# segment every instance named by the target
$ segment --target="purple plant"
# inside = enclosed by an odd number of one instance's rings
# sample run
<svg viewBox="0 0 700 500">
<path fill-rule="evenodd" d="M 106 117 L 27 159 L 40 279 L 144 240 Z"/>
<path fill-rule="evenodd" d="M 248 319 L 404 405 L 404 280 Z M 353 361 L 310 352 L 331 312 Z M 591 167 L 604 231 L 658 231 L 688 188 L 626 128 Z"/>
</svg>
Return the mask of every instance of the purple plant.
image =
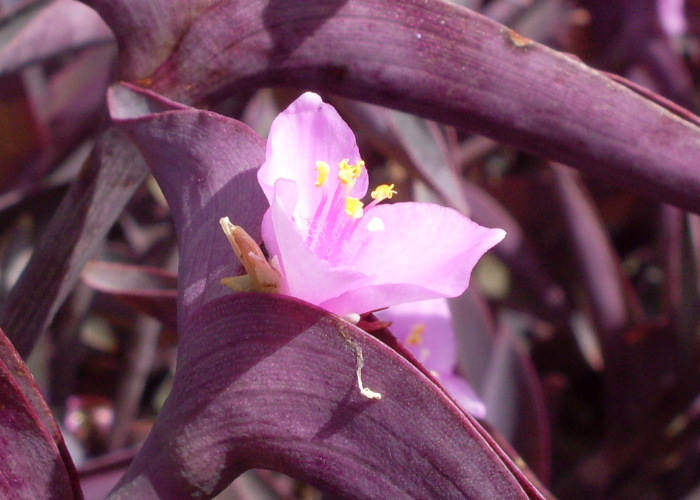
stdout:
<svg viewBox="0 0 700 500">
<path fill-rule="evenodd" d="M 696 117 L 698 3 L 664 0 L 564 1 L 322 0 L 317 1 L 29 0 L 0 2 L 0 494 L 4 498 L 239 498 L 243 500 L 308 498 L 477 499 L 695 499 L 700 481 L 698 406 L 700 219 L 690 211 L 700 210 L 700 118 Z"/>
</svg>

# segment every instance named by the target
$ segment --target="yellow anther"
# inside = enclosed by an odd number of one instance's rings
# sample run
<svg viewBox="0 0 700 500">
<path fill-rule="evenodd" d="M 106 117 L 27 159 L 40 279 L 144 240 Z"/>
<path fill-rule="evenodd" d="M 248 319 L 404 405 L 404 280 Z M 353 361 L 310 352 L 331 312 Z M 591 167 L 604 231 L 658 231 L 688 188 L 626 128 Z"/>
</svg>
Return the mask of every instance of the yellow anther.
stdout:
<svg viewBox="0 0 700 500">
<path fill-rule="evenodd" d="M 417 323 L 411 330 L 406 340 L 406 345 L 411 346 L 419 345 L 422 343 L 424 334 L 426 329 L 425 325 L 421 323 Z"/>
<path fill-rule="evenodd" d="M 393 190 L 395 184 L 388 185 L 384 184 L 379 186 L 371 193 L 371 197 L 375 200 L 380 201 L 387 199 L 391 199 L 397 192 Z"/>
<path fill-rule="evenodd" d="M 329 164 L 323 161 L 317 161 L 316 164 L 316 169 L 315 169 L 318 173 L 317 179 L 315 185 L 317 187 L 321 187 L 326 183 L 328 175 L 330 171 Z"/>
<path fill-rule="evenodd" d="M 363 203 L 359 199 L 351 197 L 347 197 L 345 201 L 345 210 L 346 214 L 352 218 L 357 219 L 363 217 Z"/>
<path fill-rule="evenodd" d="M 343 159 L 339 164 L 339 169 L 338 176 L 342 183 L 348 185 L 354 185 L 356 179 L 361 175 L 363 166 L 365 165 L 363 160 L 359 160 L 354 164 L 349 164 L 349 159 Z"/>
</svg>

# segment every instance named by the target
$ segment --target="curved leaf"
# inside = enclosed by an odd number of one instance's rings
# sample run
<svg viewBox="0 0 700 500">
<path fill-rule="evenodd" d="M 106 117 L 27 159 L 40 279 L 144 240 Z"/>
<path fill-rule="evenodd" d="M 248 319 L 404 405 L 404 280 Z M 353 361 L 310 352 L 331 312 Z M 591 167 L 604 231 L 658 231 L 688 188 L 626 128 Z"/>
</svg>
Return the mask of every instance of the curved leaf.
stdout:
<svg viewBox="0 0 700 500">
<path fill-rule="evenodd" d="M 220 227 L 219 218 L 229 215 L 235 224 L 244 227 L 251 236 L 259 241 L 262 216 L 268 205 L 257 180 L 256 170 L 264 161 L 264 141 L 248 127 L 237 121 L 214 113 L 186 107 L 128 85 L 116 85 L 111 88 L 109 96 L 110 111 L 116 124 L 128 132 L 137 144 L 165 195 L 173 215 L 180 247 L 178 320 L 183 322 L 193 309 L 212 299 L 227 293 L 227 288 L 220 284 L 220 278 L 237 275 L 241 267 Z"/>
<path fill-rule="evenodd" d="M 473 131 L 515 147 L 570 165 L 609 181 L 691 210 L 700 210 L 700 174 L 693 160 L 700 155 L 700 128 L 576 60 L 534 42 L 472 11 L 437 0 L 326 0 L 310 3 L 286 0 L 239 2 L 228 0 L 208 9 L 209 2 L 114 0 L 88 0 L 114 30 L 122 48 L 123 78 L 137 80 L 159 93 L 184 102 L 200 102 L 267 85 L 285 85 L 325 91 L 396 108 Z"/>
<path fill-rule="evenodd" d="M 58 499 L 82 499 L 75 470 L 59 431 L 28 370 L 1 330 L 0 333 L 0 426 L 0 497 L 10 500 Z"/>
<path fill-rule="evenodd" d="M 114 36 L 104 22 L 93 10 L 74 0 L 57 0 L 43 9 L 8 43 L 0 49 L 0 75 L 16 71 L 28 65 L 54 57 L 68 51 L 114 42 Z"/>
<path fill-rule="evenodd" d="M 145 445 L 110 498 L 211 498 L 241 472 L 252 467 L 274 469 L 304 480 L 339 498 L 354 499 L 384 498 L 401 499 L 527 499 L 527 495 L 477 427 L 438 387 L 389 347 L 332 314 L 288 297 L 256 294 L 241 294 L 218 298 L 197 310 L 184 330 L 173 389 Z M 378 402 L 360 396 L 356 378 L 356 354 L 361 351 L 365 364 L 362 373 L 365 384 L 384 395 Z"/>
</svg>

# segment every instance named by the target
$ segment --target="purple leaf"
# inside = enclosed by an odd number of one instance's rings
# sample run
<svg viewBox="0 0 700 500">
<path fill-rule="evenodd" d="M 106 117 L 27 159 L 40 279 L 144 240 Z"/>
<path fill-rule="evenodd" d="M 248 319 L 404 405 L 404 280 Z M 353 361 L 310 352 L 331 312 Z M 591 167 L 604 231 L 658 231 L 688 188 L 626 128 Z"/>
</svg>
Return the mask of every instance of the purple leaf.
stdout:
<svg viewBox="0 0 700 500">
<path fill-rule="evenodd" d="M 82 498 L 74 467 L 63 442 L 60 432 L 30 373 L 2 331 L 0 331 L 0 461 L 0 497 L 10 500 L 32 500 L 40 498 L 61 500 Z"/>
<path fill-rule="evenodd" d="M 109 498 L 166 498 L 170 499 L 211 498 L 244 470 L 255 467 L 277 470 L 306 481 L 339 498 L 446 499 L 525 499 L 529 498 L 516 479 L 492 449 L 492 442 L 484 440 L 478 425 L 455 406 L 438 387 L 390 348 L 334 315 L 287 297 L 265 294 L 240 294 L 216 299 L 196 311 L 184 329 L 179 349 L 178 367 L 172 392 L 141 452 Z M 356 385 L 356 356 L 360 349 L 365 363 L 362 375 L 368 386 L 383 393 L 381 401 L 371 401 L 360 395 Z"/>
<path fill-rule="evenodd" d="M 102 19 L 91 9 L 79 2 L 72 0 L 56 0 L 44 8 L 16 35 L 0 49 L 0 75 L 14 72 L 28 65 L 51 58 L 66 52 L 103 44 L 114 43 L 114 36 Z"/>
<path fill-rule="evenodd" d="M 217 9 L 206 9 L 208 2 L 199 2 L 184 9 L 179 1 L 89 0 L 114 31 L 121 45 L 123 77 L 151 86 L 153 90 L 183 102 L 200 102 L 267 85 L 281 84 L 325 91 L 393 107 L 473 131 L 510 145 L 581 169 L 598 177 L 689 209 L 699 210 L 700 173 L 693 160 L 700 155 L 700 129 L 572 58 L 536 43 L 474 12 L 444 2 L 416 0 L 361 0 L 302 3 L 285 0 L 270 3 L 260 0 L 249 2 L 244 9 L 231 0 L 217 4 Z"/>
<path fill-rule="evenodd" d="M 219 225 L 219 218 L 229 215 L 259 242 L 263 214 L 268 205 L 256 178 L 256 172 L 264 160 L 264 141 L 248 127 L 235 120 L 210 112 L 197 110 L 174 103 L 154 94 L 126 85 L 116 85 L 111 88 L 109 96 L 110 111 L 116 124 L 127 131 L 141 150 L 164 194 L 172 212 L 180 246 L 178 321 L 182 324 L 192 311 L 206 302 L 229 292 L 220 282 L 223 277 L 237 276 L 240 266 Z"/>
<path fill-rule="evenodd" d="M 56 312 L 78 279 L 83 266 L 92 255 L 134 192 L 146 176 L 147 171 L 143 162 L 131 144 L 117 130 L 109 130 L 103 134 L 86 165 L 58 208 L 35 250 L 29 263 L 0 310 L 0 324 L 20 354 L 25 357 L 29 354 L 36 340 L 51 322 Z"/>
<path fill-rule="evenodd" d="M 603 337 L 622 330 L 629 323 L 620 262 L 600 218 L 576 172 L 563 165 L 551 164 L 554 175 L 554 183 L 559 201 L 582 272 L 583 285 L 587 293 L 587 297 L 598 332 Z"/>
<path fill-rule="evenodd" d="M 82 280 L 88 285 L 96 290 L 113 295 L 124 302 L 157 319 L 176 332 L 177 300 L 177 275 L 155 268 L 123 264 L 92 261 L 86 264 L 81 275 Z"/>
<path fill-rule="evenodd" d="M 548 482 L 551 465 L 549 422 L 540 381 L 525 346 L 520 338 L 507 327 L 497 335 L 486 378 L 481 393 L 487 408 L 486 420 L 496 428 L 518 452 L 542 481 Z"/>
</svg>

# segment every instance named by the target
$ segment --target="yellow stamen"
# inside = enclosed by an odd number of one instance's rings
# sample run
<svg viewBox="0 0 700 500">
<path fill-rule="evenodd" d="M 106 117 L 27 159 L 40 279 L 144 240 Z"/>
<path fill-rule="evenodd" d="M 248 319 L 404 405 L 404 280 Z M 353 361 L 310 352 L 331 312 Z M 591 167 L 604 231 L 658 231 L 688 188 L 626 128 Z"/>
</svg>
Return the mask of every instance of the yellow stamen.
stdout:
<svg viewBox="0 0 700 500">
<path fill-rule="evenodd" d="M 379 186 L 371 193 L 371 197 L 375 200 L 380 201 L 387 199 L 391 199 L 397 192 L 393 190 L 395 184 L 388 185 L 384 184 Z"/>
<path fill-rule="evenodd" d="M 350 186 L 354 185 L 356 179 L 361 175 L 363 166 L 365 165 L 363 160 L 359 160 L 354 164 L 350 165 L 348 159 L 343 159 L 339 164 L 339 169 L 338 176 L 342 183 Z"/>
<path fill-rule="evenodd" d="M 422 339 L 424 332 L 425 334 L 426 327 L 424 324 L 420 323 L 414 326 L 407 337 L 406 341 L 406 345 L 411 346 L 420 345 L 424 339 Z"/>
<path fill-rule="evenodd" d="M 351 197 L 347 197 L 345 201 L 345 210 L 346 214 L 352 218 L 357 219 L 363 217 L 363 203 L 359 199 Z"/>
<path fill-rule="evenodd" d="M 328 163 L 321 161 L 317 161 L 316 164 L 316 169 L 315 169 L 318 173 L 317 179 L 315 185 L 317 187 L 321 187 L 326 183 L 328 175 L 330 171 L 330 168 Z"/>
</svg>

